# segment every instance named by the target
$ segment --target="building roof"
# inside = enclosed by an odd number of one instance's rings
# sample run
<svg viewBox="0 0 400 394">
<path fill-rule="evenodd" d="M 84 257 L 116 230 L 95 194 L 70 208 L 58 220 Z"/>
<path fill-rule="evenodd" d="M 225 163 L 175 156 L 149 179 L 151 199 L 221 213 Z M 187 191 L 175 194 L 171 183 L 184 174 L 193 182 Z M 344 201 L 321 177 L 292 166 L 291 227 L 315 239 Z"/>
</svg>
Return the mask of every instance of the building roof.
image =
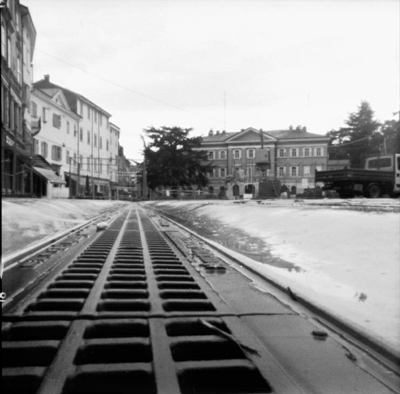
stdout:
<svg viewBox="0 0 400 394">
<path fill-rule="evenodd" d="M 214 134 L 210 136 L 210 135 L 203 137 L 203 142 L 219 142 L 224 141 L 229 138 L 239 133 L 237 132 L 228 132 L 222 133 L 224 132 L 219 132 L 218 134 Z"/>
<path fill-rule="evenodd" d="M 317 134 L 312 133 L 302 130 L 291 130 L 279 130 L 263 131 L 264 136 L 267 142 L 268 136 L 272 137 L 278 140 L 293 139 L 324 139 L 328 140 L 330 138 L 328 137 Z M 239 135 L 242 134 L 248 133 L 251 131 L 258 133 L 261 131 L 250 127 L 250 128 L 244 129 L 238 132 L 219 132 L 203 137 L 203 142 L 209 143 L 214 142 L 223 142 L 229 140 L 238 139 Z"/>
<path fill-rule="evenodd" d="M 47 74 L 44 79 L 38 81 L 33 83 L 33 87 L 41 90 L 57 88 L 62 90 L 70 108 L 74 112 L 78 114 L 77 109 L 77 100 L 85 101 L 105 114 L 109 116 L 112 115 L 85 97 L 75 92 L 60 86 L 51 82 Z"/>
<path fill-rule="evenodd" d="M 276 131 L 270 131 L 266 132 L 272 135 L 278 139 L 313 139 L 317 138 L 330 140 L 329 139 L 329 137 L 313 133 L 310 133 L 306 131 L 300 130 L 278 130 Z"/>
</svg>

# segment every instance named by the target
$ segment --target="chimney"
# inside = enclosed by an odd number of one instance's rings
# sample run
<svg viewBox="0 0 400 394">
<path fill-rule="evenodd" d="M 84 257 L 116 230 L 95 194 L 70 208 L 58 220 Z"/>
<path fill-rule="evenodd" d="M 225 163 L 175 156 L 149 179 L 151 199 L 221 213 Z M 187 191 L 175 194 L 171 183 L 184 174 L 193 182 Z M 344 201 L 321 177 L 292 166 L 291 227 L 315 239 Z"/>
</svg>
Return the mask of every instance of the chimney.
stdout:
<svg viewBox="0 0 400 394">
<path fill-rule="evenodd" d="M 213 131 L 214 130 L 210 129 L 209 134 L 209 136 L 213 136 Z"/>
<path fill-rule="evenodd" d="M 48 75 L 44 75 L 44 78 L 46 82 L 50 82 L 50 75 L 46 74 Z"/>
</svg>

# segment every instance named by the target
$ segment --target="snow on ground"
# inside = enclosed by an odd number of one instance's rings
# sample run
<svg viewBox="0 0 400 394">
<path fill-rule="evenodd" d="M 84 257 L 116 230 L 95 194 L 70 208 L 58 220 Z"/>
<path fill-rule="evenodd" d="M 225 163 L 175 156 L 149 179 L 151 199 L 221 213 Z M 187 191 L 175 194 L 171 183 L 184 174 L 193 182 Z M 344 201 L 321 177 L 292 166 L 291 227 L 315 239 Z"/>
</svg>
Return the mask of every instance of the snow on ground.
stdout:
<svg viewBox="0 0 400 394">
<path fill-rule="evenodd" d="M 271 277 L 317 304 L 348 321 L 362 331 L 400 352 L 400 200 L 348 200 L 308 200 L 300 201 L 286 200 L 266 201 L 261 204 L 252 201 L 245 204 L 236 204 L 231 201 L 189 201 L 149 203 L 155 208 L 166 213 L 185 224 L 194 223 L 200 232 L 221 244 L 220 234 L 226 233 L 235 239 L 234 244 L 240 247 L 247 238 L 242 234 L 248 234 L 247 244 L 257 239 L 265 243 L 267 253 L 275 258 L 273 264 L 251 260 L 250 264 L 260 272 Z M 237 229 L 244 233 L 235 233 Z"/>
<path fill-rule="evenodd" d="M 56 233 L 73 227 L 88 220 L 93 217 L 107 211 L 126 205 L 126 202 L 101 200 L 66 200 L 56 199 L 52 200 L 42 199 L 9 199 L 7 200 L 2 200 L 2 258 L 10 254 L 53 235 Z"/>
</svg>

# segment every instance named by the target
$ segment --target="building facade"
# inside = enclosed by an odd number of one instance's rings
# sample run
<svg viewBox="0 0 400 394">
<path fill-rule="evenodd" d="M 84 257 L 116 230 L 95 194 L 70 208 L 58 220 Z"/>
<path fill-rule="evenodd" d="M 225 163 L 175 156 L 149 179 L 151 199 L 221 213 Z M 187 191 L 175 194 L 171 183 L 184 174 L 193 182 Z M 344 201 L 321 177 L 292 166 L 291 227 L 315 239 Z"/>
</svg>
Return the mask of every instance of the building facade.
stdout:
<svg viewBox="0 0 400 394">
<path fill-rule="evenodd" d="M 315 170 L 325 170 L 327 166 L 328 154 L 327 149 L 329 138 L 324 136 L 308 133 L 305 129 L 265 131 L 250 128 L 236 132 L 215 132 L 210 131 L 209 135 L 203 138 L 201 149 L 207 151 L 209 156 L 208 164 L 212 165 L 212 171 L 209 176 L 209 192 L 223 196 L 241 195 L 252 192 L 256 197 L 259 192 L 259 183 L 263 181 L 278 180 L 290 190 L 300 193 L 305 189 L 315 187 Z M 233 191 L 235 187 L 237 191 Z"/>
<path fill-rule="evenodd" d="M 36 31 L 28 9 L 17 0 L 7 0 L 1 11 L 1 147 L 2 169 L 2 194 L 18 196 L 33 193 L 32 187 L 33 183 L 33 170 L 28 163 L 32 153 L 32 133 L 36 127 L 31 123 L 30 112 L 30 93 L 32 82 L 32 63 L 36 38 Z"/>
<path fill-rule="evenodd" d="M 31 116 L 33 120 L 37 120 L 41 119 L 41 127 L 40 132 L 35 135 L 33 139 L 33 148 L 34 154 L 40 155 L 48 161 L 58 176 L 64 180 L 64 184 L 60 184 L 54 185 L 55 190 L 50 194 L 54 197 L 68 198 L 70 193 L 70 171 L 74 162 L 77 162 L 77 133 L 81 119 L 81 117 L 70 110 L 68 103 L 61 89 L 57 88 L 47 89 L 42 89 L 34 88 L 31 93 Z"/>
<path fill-rule="evenodd" d="M 110 126 L 110 120 L 111 114 L 81 95 L 51 82 L 49 75 L 45 75 L 44 79 L 34 83 L 35 99 L 38 105 L 37 111 L 41 116 L 42 127 L 48 123 L 49 127 L 44 134 L 40 133 L 36 136 L 37 141 L 36 146 L 47 138 L 52 142 L 51 159 L 53 164 L 58 167 L 59 174 L 66 180 L 71 196 L 82 195 L 97 196 L 95 195 L 111 196 L 110 183 L 116 180 L 116 173 L 115 168 L 118 155 L 119 137 L 120 129 L 116 126 Z M 38 101 L 40 95 L 41 101 Z"/>
</svg>

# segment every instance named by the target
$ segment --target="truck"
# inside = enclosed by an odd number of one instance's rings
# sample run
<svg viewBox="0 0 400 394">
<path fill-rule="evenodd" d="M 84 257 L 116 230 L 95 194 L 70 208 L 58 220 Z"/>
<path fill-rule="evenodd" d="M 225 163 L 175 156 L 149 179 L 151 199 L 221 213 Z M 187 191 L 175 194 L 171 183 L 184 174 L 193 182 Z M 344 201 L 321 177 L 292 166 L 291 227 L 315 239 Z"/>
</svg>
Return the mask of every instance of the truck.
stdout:
<svg viewBox="0 0 400 394">
<path fill-rule="evenodd" d="M 361 196 L 372 198 L 378 198 L 386 195 L 391 196 L 398 196 L 400 193 L 400 154 L 396 154 L 389 155 L 380 155 L 366 158 L 364 167 L 363 169 L 349 168 L 345 168 L 337 170 L 319 171 L 315 170 L 315 182 L 324 184 L 322 190 L 334 190 L 342 198 Z"/>
</svg>

